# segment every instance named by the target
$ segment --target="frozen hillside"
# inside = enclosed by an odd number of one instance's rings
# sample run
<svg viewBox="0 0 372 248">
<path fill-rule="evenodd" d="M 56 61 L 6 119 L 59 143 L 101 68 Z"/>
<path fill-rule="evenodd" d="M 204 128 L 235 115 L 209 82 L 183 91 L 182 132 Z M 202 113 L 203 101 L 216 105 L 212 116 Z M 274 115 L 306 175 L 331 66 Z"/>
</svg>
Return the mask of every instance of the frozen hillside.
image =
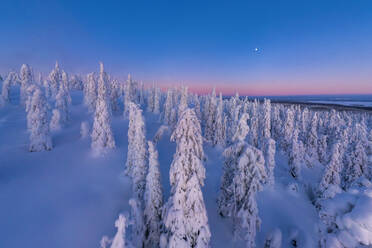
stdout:
<svg viewBox="0 0 372 248">
<path fill-rule="evenodd" d="M 315 110 L 296 105 L 272 104 L 269 100 L 253 101 L 240 97 L 223 98 L 213 90 L 208 96 L 200 96 L 188 92 L 187 87 L 171 88 L 164 92 L 154 85 L 146 87 L 129 76 L 127 81 L 121 82 L 106 74 L 102 63 L 100 70 L 85 77 L 68 75 L 57 65 L 47 77 L 36 80 L 30 67 L 24 64 L 19 72 L 10 72 L 1 83 L 0 112 L 0 247 L 78 247 L 165 247 L 263 247 L 268 248 L 291 247 L 367 247 L 372 245 L 372 116 L 371 112 L 331 111 Z"/>
</svg>

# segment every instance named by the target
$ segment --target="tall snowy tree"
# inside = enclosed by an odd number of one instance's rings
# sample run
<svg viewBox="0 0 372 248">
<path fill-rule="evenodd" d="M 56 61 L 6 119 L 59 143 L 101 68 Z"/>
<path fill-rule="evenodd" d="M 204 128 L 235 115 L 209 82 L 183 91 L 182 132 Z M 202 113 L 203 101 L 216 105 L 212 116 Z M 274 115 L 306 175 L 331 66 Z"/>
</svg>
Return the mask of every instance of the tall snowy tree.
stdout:
<svg viewBox="0 0 372 248">
<path fill-rule="evenodd" d="M 140 248 L 144 247 L 144 222 L 143 217 L 142 204 L 140 200 L 135 198 L 131 198 L 129 201 L 129 205 L 131 206 L 131 215 L 132 235 L 132 243 L 137 245 L 136 246 Z"/>
<path fill-rule="evenodd" d="M 95 111 L 97 96 L 97 82 L 96 78 L 95 73 L 89 73 L 87 76 L 87 80 L 85 84 L 84 85 L 84 103 L 88 108 L 89 112 L 93 112 Z"/>
<path fill-rule="evenodd" d="M 302 160 L 301 159 L 301 154 L 304 152 L 300 150 L 299 142 L 302 142 L 298 140 L 299 131 L 296 125 L 296 127 L 293 132 L 292 137 L 291 144 L 289 152 L 289 162 L 288 160 L 289 166 L 289 171 L 292 176 L 293 177 L 297 179 L 300 178 Z"/>
<path fill-rule="evenodd" d="M 276 164 L 275 159 L 276 147 L 276 143 L 274 139 L 268 138 L 269 139 L 265 139 L 263 153 L 264 153 L 266 172 L 267 170 L 267 181 L 268 185 L 273 185 L 275 184 L 274 171 Z"/>
<path fill-rule="evenodd" d="M 56 62 L 55 67 L 51 72 L 49 75 L 49 81 L 51 94 L 53 98 L 57 95 L 59 88 L 59 86 L 62 80 L 62 77 L 61 70 L 60 70 L 58 62 Z"/>
<path fill-rule="evenodd" d="M 183 111 L 185 111 L 188 107 L 188 87 L 186 86 L 182 86 L 181 88 L 180 101 L 178 107 L 178 117 L 179 119 L 182 115 Z"/>
<path fill-rule="evenodd" d="M 17 74 L 14 72 L 10 72 L 4 82 L 3 82 L 1 95 L 3 99 L 5 102 L 9 102 L 10 100 L 10 92 L 11 86 L 15 84 L 17 80 Z"/>
<path fill-rule="evenodd" d="M 326 167 L 318 189 L 318 194 L 320 198 L 332 198 L 336 193 L 340 192 L 341 176 L 341 171 L 342 167 L 341 160 L 341 147 L 339 143 L 335 143 L 333 146 L 332 151 L 332 155 L 331 160 L 327 166 Z"/>
<path fill-rule="evenodd" d="M 62 80 L 60 84 L 59 83 L 59 88 L 58 92 L 56 96 L 55 108 L 59 111 L 60 115 L 60 120 L 59 120 L 61 125 L 65 125 L 69 120 L 69 106 L 71 103 L 71 98 L 69 93 L 68 84 L 68 79 L 67 75 L 63 70 L 62 75 Z"/>
<path fill-rule="evenodd" d="M 52 144 L 51 137 L 49 131 L 49 127 L 46 100 L 44 96 L 42 91 L 38 88 L 34 90 L 27 114 L 27 120 L 29 128 L 30 136 L 30 142 L 29 151 L 33 152 L 37 152 L 47 150 L 52 150 Z"/>
<path fill-rule="evenodd" d="M 215 145 L 219 145 L 223 147 L 225 146 L 226 136 L 224 124 L 223 106 L 223 102 L 222 95 L 220 92 L 218 103 L 216 113 L 215 128 L 214 132 L 216 133 L 213 136 L 213 144 Z"/>
<path fill-rule="evenodd" d="M 177 142 L 176 152 L 170 170 L 171 195 L 164 209 L 163 216 L 164 223 L 167 231 L 168 241 L 167 247 L 171 248 L 202 247 L 209 247 L 210 233 L 207 215 L 201 189 L 204 183 L 205 175 L 205 170 L 202 161 L 204 158 L 204 153 L 202 145 L 202 138 L 200 124 L 193 109 L 185 109 L 182 113 L 178 121 L 177 126 L 170 139 Z"/>
<path fill-rule="evenodd" d="M 115 141 L 112 133 L 111 126 L 111 116 L 110 107 L 108 99 L 108 95 L 107 76 L 104 70 L 103 64 L 100 62 L 100 73 L 98 83 L 98 96 L 96 102 L 95 114 L 94 119 L 92 132 L 91 136 L 92 140 L 91 147 L 98 152 L 104 148 L 115 148 Z"/>
<path fill-rule="evenodd" d="M 212 93 L 209 97 L 209 100 L 208 109 L 205 109 L 206 113 L 207 111 L 207 116 L 205 128 L 205 132 L 204 136 L 207 141 L 209 142 L 213 142 L 215 134 L 216 128 L 216 109 L 217 105 L 216 100 L 216 95 L 215 88 L 213 88 Z"/>
<path fill-rule="evenodd" d="M 283 126 L 283 130 L 282 132 L 284 137 L 283 142 L 283 149 L 288 152 L 291 147 L 292 141 L 292 137 L 294 130 L 294 115 L 293 110 L 290 106 L 286 111 L 286 116 L 285 121 Z"/>
<path fill-rule="evenodd" d="M 160 177 L 159 165 L 158 160 L 158 153 L 154 145 L 151 141 L 148 141 L 149 164 L 148 173 L 146 177 L 146 187 L 144 197 L 145 202 L 144 217 L 144 232 L 145 238 L 144 242 L 146 247 L 159 247 L 160 238 L 161 218 L 161 210 L 163 203 L 163 197 L 161 184 Z"/>
<path fill-rule="evenodd" d="M 142 115 L 142 111 L 139 106 L 134 103 L 129 103 L 129 117 L 128 140 L 128 148 L 126 164 L 126 168 L 125 172 L 132 178 L 132 183 L 133 191 L 138 200 L 139 198 L 142 202 L 145 189 L 146 180 L 147 164 L 147 154 L 145 134 L 145 125 L 144 120 Z"/>
<path fill-rule="evenodd" d="M 115 79 L 110 82 L 110 96 L 111 108 L 114 112 L 119 110 L 119 106 L 118 102 L 120 95 L 120 91 L 119 82 Z"/>
<path fill-rule="evenodd" d="M 318 114 L 319 113 L 315 112 L 312 118 L 306 141 L 306 160 L 308 167 L 312 167 L 314 162 L 319 160 L 317 151 L 318 139 L 318 122 L 319 122 L 318 118 Z"/>
<path fill-rule="evenodd" d="M 173 106 L 173 93 L 172 89 L 168 89 L 167 92 L 166 100 L 164 106 L 163 116 L 163 120 L 164 124 L 168 125 L 172 125 L 171 114 L 171 113 Z"/>
<path fill-rule="evenodd" d="M 25 64 L 23 64 L 20 71 L 19 78 L 21 84 L 20 91 L 20 104 L 23 106 L 25 106 L 28 95 L 27 94 L 27 89 L 32 83 L 33 85 L 33 74 L 31 69 L 29 65 Z"/>
</svg>

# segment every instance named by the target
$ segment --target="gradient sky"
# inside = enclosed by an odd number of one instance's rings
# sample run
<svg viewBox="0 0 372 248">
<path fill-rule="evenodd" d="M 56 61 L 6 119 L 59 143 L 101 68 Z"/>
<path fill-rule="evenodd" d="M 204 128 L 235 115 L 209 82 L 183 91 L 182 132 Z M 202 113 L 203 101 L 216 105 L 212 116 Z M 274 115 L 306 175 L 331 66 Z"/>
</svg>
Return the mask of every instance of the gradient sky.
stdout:
<svg viewBox="0 0 372 248">
<path fill-rule="evenodd" d="M 242 94 L 257 95 L 318 94 L 372 93 L 372 0 L 321 0 L 267 1 L 263 0 L 251 1 L 205 1 L 201 0 L 145 1 L 140 0 L 124 1 L 68 1 L 2 0 L 0 7 L 0 73 L 4 74 L 11 69 L 19 69 L 22 63 L 28 63 L 37 71 L 48 73 L 58 59 L 62 68 L 71 73 L 85 73 L 98 70 L 98 61 L 104 61 L 106 70 L 117 77 L 124 78 L 129 72 L 136 79 L 149 83 L 153 81 L 165 85 L 184 83 L 199 91 L 215 86 L 226 93 L 232 93 L 238 89 Z M 259 52 L 253 51 L 257 47 Z"/>
</svg>

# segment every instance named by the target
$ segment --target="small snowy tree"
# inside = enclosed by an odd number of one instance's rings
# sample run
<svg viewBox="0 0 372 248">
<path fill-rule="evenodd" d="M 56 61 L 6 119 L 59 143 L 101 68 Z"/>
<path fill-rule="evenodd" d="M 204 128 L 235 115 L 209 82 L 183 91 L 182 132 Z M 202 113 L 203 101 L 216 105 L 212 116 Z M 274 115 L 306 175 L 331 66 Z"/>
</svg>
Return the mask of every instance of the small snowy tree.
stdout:
<svg viewBox="0 0 372 248">
<path fill-rule="evenodd" d="M 209 97 L 209 100 L 208 109 L 204 110 L 207 111 L 207 116 L 205 128 L 205 132 L 204 136 L 207 141 L 212 143 L 215 138 L 216 124 L 216 109 L 217 105 L 216 100 L 216 94 L 215 89 L 214 87 L 212 93 Z"/>
<path fill-rule="evenodd" d="M 297 127 L 296 127 L 292 135 L 292 139 L 291 142 L 292 142 L 290 151 L 289 152 L 289 162 L 288 160 L 289 166 L 289 171 L 292 176 L 292 177 L 296 178 L 296 179 L 300 177 L 301 167 L 301 155 L 302 151 L 300 151 L 299 144 L 300 141 L 298 139 L 299 131 Z"/>
<path fill-rule="evenodd" d="M 193 109 L 185 109 L 179 119 L 176 129 L 172 135 L 171 140 L 176 141 L 177 145 L 176 152 L 170 170 L 171 195 L 165 207 L 163 214 L 164 223 L 167 230 L 168 244 L 168 248 L 191 247 L 209 247 L 210 233 L 205 205 L 200 187 L 204 184 L 205 170 L 202 161 L 204 158 L 204 153 L 202 145 L 202 138 L 200 124 Z"/>
<path fill-rule="evenodd" d="M 96 77 L 94 73 L 91 73 L 87 75 L 87 80 L 85 84 L 84 85 L 84 104 L 89 108 L 87 109 L 91 112 L 93 112 L 95 111 L 97 96 L 97 88 Z"/>
<path fill-rule="evenodd" d="M 17 74 L 14 72 L 10 72 L 4 82 L 3 82 L 1 95 L 3 99 L 5 102 L 9 102 L 10 100 L 10 90 L 12 85 L 14 85 L 17 80 Z"/>
<path fill-rule="evenodd" d="M 315 112 L 312 119 L 310 126 L 310 129 L 307 136 L 306 145 L 306 161 L 309 167 L 313 166 L 314 161 L 319 161 L 317 150 L 318 140 L 318 114 L 319 113 Z"/>
<path fill-rule="evenodd" d="M 50 125 L 50 130 L 55 131 L 57 131 L 61 129 L 61 115 L 59 110 L 57 109 L 53 109 L 52 111 L 52 115 Z"/>
<path fill-rule="evenodd" d="M 178 107 L 178 117 L 179 119 L 181 115 L 182 116 L 183 111 L 185 111 L 188 107 L 188 87 L 186 86 L 182 86 L 181 89 L 181 94 L 180 101 Z"/>
<path fill-rule="evenodd" d="M 144 247 L 144 224 L 142 207 L 141 203 L 138 199 L 132 198 L 129 200 L 129 204 L 131 207 L 131 215 L 132 235 L 132 243 L 137 245 L 137 247 Z"/>
<path fill-rule="evenodd" d="M 82 121 L 84 122 L 81 122 L 80 134 L 81 138 L 85 138 L 88 137 L 90 130 L 90 129 L 89 125 L 87 121 Z"/>
<path fill-rule="evenodd" d="M 164 105 L 163 120 L 164 124 L 168 125 L 172 125 L 171 120 L 171 113 L 173 106 L 173 93 L 171 89 L 168 89 L 167 92 L 166 100 Z"/>
<path fill-rule="evenodd" d="M 226 135 L 225 130 L 224 124 L 223 107 L 223 102 L 222 95 L 220 92 L 218 103 L 216 113 L 215 128 L 214 132 L 216 133 L 213 136 L 213 144 L 215 145 L 219 145 L 223 147 L 225 146 Z"/>
<path fill-rule="evenodd" d="M 120 96 L 119 91 L 120 89 L 118 81 L 115 79 L 111 81 L 110 86 L 110 98 L 112 111 L 114 111 L 114 112 L 119 110 L 119 106 L 118 101 Z"/>
<path fill-rule="evenodd" d="M 271 137 L 271 103 L 269 99 L 264 99 L 263 108 L 263 113 L 264 117 L 262 122 L 262 134 L 265 139 L 267 139 Z"/>
<path fill-rule="evenodd" d="M 62 80 L 59 86 L 59 88 L 58 92 L 56 96 L 55 108 L 59 110 L 60 116 L 60 124 L 65 125 L 69 120 L 69 106 L 71 103 L 71 99 L 68 88 L 68 79 L 67 75 L 63 70 L 62 75 Z"/>
<path fill-rule="evenodd" d="M 268 138 L 269 139 L 265 139 L 263 153 L 264 151 L 265 165 L 267 173 L 267 181 L 268 185 L 273 185 L 275 184 L 274 171 L 276 163 L 275 163 L 276 143 L 274 139 Z"/>
<path fill-rule="evenodd" d="M 291 147 L 292 141 L 292 137 L 294 130 L 294 114 L 292 108 L 288 108 L 286 111 L 286 116 L 282 132 L 284 136 L 283 149 L 288 152 Z"/>
<path fill-rule="evenodd" d="M 46 100 L 41 90 L 37 88 L 33 93 L 32 98 L 27 115 L 27 122 L 29 123 L 30 141 L 29 152 L 37 152 L 47 150 L 52 150 L 52 143 L 49 131 L 48 118 Z"/>
<path fill-rule="evenodd" d="M 111 117 L 110 106 L 108 100 L 107 77 L 106 73 L 104 72 L 104 68 L 102 63 L 100 63 L 100 74 L 98 82 L 98 95 L 96 103 L 96 107 L 93 126 L 91 137 L 92 139 L 91 147 L 98 152 L 104 148 L 115 148 L 115 141 L 112 133 L 111 126 Z"/>
<path fill-rule="evenodd" d="M 33 74 L 31 69 L 28 64 L 23 64 L 21 68 L 19 77 L 21 85 L 20 90 L 20 104 L 23 106 L 25 106 L 28 95 L 27 94 L 27 89 L 32 83 L 33 85 Z"/>
<path fill-rule="evenodd" d="M 161 210 L 163 203 L 163 197 L 161 184 L 160 179 L 160 175 L 158 159 L 158 153 L 155 148 L 154 144 L 150 141 L 148 141 L 149 160 L 149 164 L 148 173 L 146 179 L 146 187 L 144 197 L 145 202 L 144 219 L 144 232 L 145 238 L 144 242 L 146 247 L 159 247 L 161 222 Z"/>
<path fill-rule="evenodd" d="M 61 70 L 60 70 L 58 62 L 56 62 L 55 67 L 51 72 L 49 75 L 49 81 L 51 94 L 53 98 L 57 95 L 59 88 L 59 86 L 62 80 L 62 77 Z"/>
<path fill-rule="evenodd" d="M 341 155 L 340 151 L 341 147 L 339 143 L 334 143 L 332 151 L 332 155 L 330 163 L 326 166 L 325 171 L 321 180 L 318 190 L 318 194 L 320 198 L 332 198 L 336 193 L 340 192 L 341 174 Z"/>
<path fill-rule="evenodd" d="M 125 242 L 126 224 L 126 218 L 124 215 L 120 214 L 118 219 L 115 222 L 115 227 L 117 228 L 117 232 L 113 240 L 110 248 L 125 248 Z"/>
<path fill-rule="evenodd" d="M 261 190 L 266 180 L 266 173 L 264 165 L 265 162 L 261 151 L 249 145 L 246 145 L 242 153 L 238 158 L 235 171 L 230 190 L 234 192 L 233 204 L 234 204 L 233 210 L 234 228 L 234 232 L 236 236 L 243 236 L 247 243 L 247 247 L 255 247 L 255 239 L 256 233 L 260 226 L 261 221 L 258 215 L 258 210 L 255 197 L 257 192 Z"/>
</svg>

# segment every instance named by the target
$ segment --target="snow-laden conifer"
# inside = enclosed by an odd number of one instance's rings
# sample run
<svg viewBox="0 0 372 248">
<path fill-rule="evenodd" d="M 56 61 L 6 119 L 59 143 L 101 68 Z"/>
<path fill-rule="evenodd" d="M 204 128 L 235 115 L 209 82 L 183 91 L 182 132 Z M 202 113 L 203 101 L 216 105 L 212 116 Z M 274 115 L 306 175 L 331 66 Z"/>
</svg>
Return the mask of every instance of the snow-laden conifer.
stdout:
<svg viewBox="0 0 372 248">
<path fill-rule="evenodd" d="M 306 142 L 306 161 L 309 167 L 312 167 L 314 162 L 319 160 L 317 151 L 318 139 L 318 122 L 319 122 L 318 118 L 318 114 L 316 111 L 313 116 L 310 124 L 310 128 L 307 137 Z"/>
<path fill-rule="evenodd" d="M 55 67 L 50 73 L 49 76 L 49 80 L 51 95 L 53 98 L 57 95 L 59 88 L 59 86 L 62 80 L 62 74 L 60 69 L 59 66 L 58 62 L 56 62 Z"/>
<path fill-rule="evenodd" d="M 182 86 L 181 89 L 180 97 L 180 101 L 178 107 L 178 117 L 179 119 L 181 115 L 182 116 L 183 111 L 185 111 L 188 107 L 188 87 L 186 86 Z"/>
<path fill-rule="evenodd" d="M 2 90 L 1 94 L 2 98 L 5 102 L 9 102 L 10 100 L 10 92 L 11 86 L 15 84 L 17 81 L 17 77 L 18 77 L 16 73 L 14 72 L 10 72 L 4 81 L 2 86 Z"/>
<path fill-rule="evenodd" d="M 144 120 L 142 115 L 142 111 L 137 104 L 133 103 L 129 103 L 129 117 L 128 140 L 128 148 L 125 173 L 132 178 L 132 182 L 133 192 L 138 199 L 142 201 L 145 189 L 146 178 L 147 168 L 147 152 L 145 134 L 145 125 Z"/>
<path fill-rule="evenodd" d="M 205 170 L 202 161 L 204 157 L 204 153 L 202 145 L 202 138 L 200 124 L 193 109 L 185 109 L 179 119 L 175 130 L 171 137 L 172 140 L 177 142 L 176 152 L 170 170 L 171 195 L 165 207 L 163 214 L 163 219 L 167 232 L 168 248 L 192 247 L 209 247 L 210 233 L 207 215 L 201 190 L 201 186 L 204 184 Z"/>
<path fill-rule="evenodd" d="M 267 173 L 267 181 L 268 185 L 273 185 L 275 184 L 274 171 L 276 165 L 275 158 L 276 148 L 276 144 L 275 140 L 271 139 L 272 138 L 267 138 L 266 140 L 265 138 L 263 150 L 265 161 L 265 165 Z"/>
<path fill-rule="evenodd" d="M 216 133 L 213 136 L 213 144 L 215 145 L 219 145 L 223 147 L 225 146 L 226 136 L 224 124 L 223 106 L 223 102 L 222 95 L 220 92 L 216 113 L 215 128 L 214 132 Z"/>
<path fill-rule="evenodd" d="M 213 94 L 209 95 L 209 100 L 208 109 L 204 110 L 208 112 L 207 115 L 206 123 L 205 128 L 205 132 L 204 136 L 207 141 L 209 142 L 213 142 L 215 138 L 216 124 L 216 114 L 217 102 L 215 88 L 213 88 L 212 93 Z"/>
<path fill-rule="evenodd" d="M 298 138 L 299 134 L 299 130 L 298 130 L 297 126 L 296 126 L 293 132 L 292 137 L 291 144 L 289 152 L 289 162 L 288 160 L 289 166 L 289 171 L 292 176 L 293 177 L 297 179 L 300 178 L 302 160 L 301 159 L 301 155 L 303 151 L 300 151 L 299 143 L 301 142 Z"/>
<path fill-rule="evenodd" d="M 80 136 L 81 138 L 85 138 L 88 137 L 90 130 L 90 129 L 89 125 L 87 121 L 83 121 L 82 123 L 81 121 L 80 132 Z"/>
<path fill-rule="evenodd" d="M 87 75 L 87 79 L 85 84 L 84 85 L 84 103 L 88 108 L 89 112 L 93 112 L 95 111 L 97 96 L 97 82 L 96 78 L 95 73 L 90 73 Z"/>
<path fill-rule="evenodd" d="M 49 131 L 49 127 L 46 100 L 44 96 L 42 91 L 38 88 L 34 90 L 27 114 L 27 121 L 29 126 L 30 138 L 30 142 L 29 151 L 34 152 L 42 151 L 47 150 L 52 150 L 52 143 Z"/>
<path fill-rule="evenodd" d="M 332 155 L 331 159 L 329 163 L 326 167 L 318 189 L 318 196 L 321 198 L 332 198 L 336 193 L 340 192 L 341 176 L 342 165 L 341 162 L 341 147 L 339 143 L 335 143 L 333 146 L 332 151 Z"/>
<path fill-rule="evenodd" d="M 144 215 L 144 232 L 145 238 L 144 242 L 146 247 L 159 247 L 161 223 L 161 210 L 163 203 L 163 198 L 158 159 L 158 153 L 154 145 L 151 141 L 148 141 L 149 164 L 148 171 L 146 178 L 146 187 L 144 197 L 145 204 Z"/>
<path fill-rule="evenodd" d="M 59 110 L 57 109 L 53 109 L 52 111 L 52 115 L 51 120 L 49 126 L 50 124 L 50 130 L 54 131 L 58 131 L 62 128 L 61 125 L 61 114 Z"/>
<path fill-rule="evenodd" d="M 71 98 L 69 93 L 68 84 L 68 79 L 67 75 L 63 70 L 62 75 L 62 80 L 59 85 L 59 89 L 57 94 L 55 98 L 56 100 L 55 104 L 55 108 L 59 111 L 60 115 L 60 123 L 62 126 L 66 124 L 69 120 L 69 106 L 71 103 Z"/>
<path fill-rule="evenodd" d="M 110 96 L 111 108 L 114 112 L 119 110 L 119 105 L 118 101 L 120 96 L 120 89 L 119 82 L 115 79 L 110 82 Z"/>
<path fill-rule="evenodd" d="M 98 152 L 104 148 L 115 148 L 115 142 L 111 128 L 111 111 L 108 99 L 108 95 L 107 76 L 105 72 L 104 73 L 104 68 L 102 63 L 100 63 L 100 73 L 98 83 L 98 96 L 96 102 L 95 114 L 94 119 L 91 137 L 92 141 L 91 142 L 91 147 Z"/>
<path fill-rule="evenodd" d="M 132 198 L 129 200 L 129 204 L 131 208 L 131 219 L 130 223 L 132 227 L 132 243 L 136 245 L 138 247 L 144 247 L 144 240 L 145 242 L 144 235 L 144 219 L 142 208 L 142 204 L 140 200 L 135 198 Z"/>
<path fill-rule="evenodd" d="M 126 218 L 124 215 L 120 214 L 118 219 L 115 222 L 115 227 L 117 228 L 117 232 L 112 241 L 110 248 L 125 248 L 125 243 L 126 225 Z"/>
<path fill-rule="evenodd" d="M 286 115 L 285 120 L 283 127 L 283 131 L 282 132 L 284 137 L 283 138 L 283 149 L 288 152 L 290 150 L 292 142 L 292 137 L 294 130 L 294 115 L 293 110 L 292 108 L 288 108 L 286 111 Z"/>
<path fill-rule="evenodd" d="M 171 117 L 171 113 L 173 106 L 173 93 L 172 89 L 168 89 L 167 92 L 167 94 L 164 106 L 163 116 L 163 120 L 164 124 L 168 125 L 172 125 Z"/>
<path fill-rule="evenodd" d="M 33 85 L 33 74 L 31 69 L 29 65 L 25 64 L 23 64 L 20 71 L 19 78 L 21 86 L 20 89 L 20 104 L 23 106 L 25 106 L 28 96 L 27 93 L 27 89 L 32 83 Z"/>
</svg>

